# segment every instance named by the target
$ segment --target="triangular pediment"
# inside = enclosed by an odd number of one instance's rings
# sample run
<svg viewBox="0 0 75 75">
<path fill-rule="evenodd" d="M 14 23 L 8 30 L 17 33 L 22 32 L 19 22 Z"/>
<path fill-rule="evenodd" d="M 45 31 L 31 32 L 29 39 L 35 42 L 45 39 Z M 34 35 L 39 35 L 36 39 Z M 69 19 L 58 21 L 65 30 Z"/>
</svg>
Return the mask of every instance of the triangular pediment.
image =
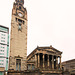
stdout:
<svg viewBox="0 0 75 75">
<path fill-rule="evenodd" d="M 38 47 L 29 54 L 27 58 L 29 58 L 34 55 L 40 53 L 46 54 L 50 54 L 55 55 L 53 54 L 60 55 L 62 54 L 62 52 L 58 50 L 51 46 L 49 47 Z"/>
<path fill-rule="evenodd" d="M 51 46 L 49 47 L 38 47 L 38 49 L 37 47 L 38 51 L 45 51 L 53 53 L 62 53 L 62 52 L 58 50 Z"/>
</svg>

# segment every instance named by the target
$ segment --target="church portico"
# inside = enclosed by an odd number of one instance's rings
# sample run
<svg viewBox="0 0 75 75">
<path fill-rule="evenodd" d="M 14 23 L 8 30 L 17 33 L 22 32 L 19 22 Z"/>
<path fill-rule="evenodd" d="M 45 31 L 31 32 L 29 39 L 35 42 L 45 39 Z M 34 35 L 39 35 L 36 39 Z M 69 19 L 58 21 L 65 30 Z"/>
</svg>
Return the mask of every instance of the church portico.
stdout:
<svg viewBox="0 0 75 75">
<path fill-rule="evenodd" d="M 35 64 L 36 67 L 34 68 L 38 68 L 45 69 L 43 68 L 47 69 L 45 68 L 50 69 L 58 69 L 58 58 L 61 58 L 58 56 L 52 55 L 40 53 L 35 54 L 36 57 L 35 58 L 36 63 Z M 60 65 L 59 69 L 61 69 L 61 64 Z M 61 61 L 60 59 L 60 64 L 61 62 Z M 37 56 L 37 61 L 36 59 Z"/>
<path fill-rule="evenodd" d="M 38 69 L 42 71 L 43 72 L 47 71 L 52 72 L 52 71 L 57 72 L 61 71 L 61 54 L 63 53 L 57 50 L 51 46 L 49 47 L 44 48 L 46 47 L 39 47 L 34 50 L 27 58 L 27 65 L 30 65 L 28 64 L 33 63 L 34 67 L 34 69 L 30 68 L 30 69 L 28 67 L 28 70 L 32 70 Z M 32 66 L 31 64 L 30 66 Z"/>
</svg>

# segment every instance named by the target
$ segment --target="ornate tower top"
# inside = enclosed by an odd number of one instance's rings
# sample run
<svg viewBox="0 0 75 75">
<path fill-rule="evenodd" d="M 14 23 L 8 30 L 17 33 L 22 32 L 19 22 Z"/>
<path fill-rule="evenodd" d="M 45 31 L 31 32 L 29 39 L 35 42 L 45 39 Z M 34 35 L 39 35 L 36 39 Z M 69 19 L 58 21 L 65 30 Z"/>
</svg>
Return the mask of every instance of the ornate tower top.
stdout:
<svg viewBox="0 0 75 75">
<path fill-rule="evenodd" d="M 17 4 L 19 4 L 23 5 L 24 4 L 24 0 L 15 0 Z"/>
</svg>

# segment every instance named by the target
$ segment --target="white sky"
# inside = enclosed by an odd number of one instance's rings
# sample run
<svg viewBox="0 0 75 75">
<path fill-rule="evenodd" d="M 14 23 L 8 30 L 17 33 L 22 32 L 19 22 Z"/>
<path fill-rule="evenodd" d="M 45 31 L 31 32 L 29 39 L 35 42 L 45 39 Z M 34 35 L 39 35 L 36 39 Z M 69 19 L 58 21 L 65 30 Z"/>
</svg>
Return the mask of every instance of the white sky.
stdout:
<svg viewBox="0 0 75 75">
<path fill-rule="evenodd" d="M 48 46 L 52 45 L 55 48 L 63 52 L 62 57 L 62 61 L 71 60 L 69 59 L 74 59 L 75 57 L 75 0 L 25 0 L 25 4 L 23 5 L 27 8 L 28 16 L 28 50 L 27 52 L 28 54 L 32 52 L 37 46 L 37 45 L 40 46 Z M 0 25 L 3 25 L 9 27 L 11 26 L 11 15 L 12 11 L 13 3 L 15 0 L 0 0 Z"/>
</svg>

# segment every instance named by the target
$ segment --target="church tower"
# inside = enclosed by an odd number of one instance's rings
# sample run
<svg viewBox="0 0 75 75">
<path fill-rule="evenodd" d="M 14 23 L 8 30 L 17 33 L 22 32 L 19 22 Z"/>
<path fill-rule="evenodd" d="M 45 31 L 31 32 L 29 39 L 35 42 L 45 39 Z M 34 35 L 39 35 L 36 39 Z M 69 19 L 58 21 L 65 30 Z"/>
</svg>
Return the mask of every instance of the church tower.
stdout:
<svg viewBox="0 0 75 75">
<path fill-rule="evenodd" d="M 11 28 L 10 44 L 10 50 L 9 65 L 9 69 L 12 70 L 10 69 L 15 70 L 22 70 L 20 71 L 26 70 L 26 64 L 27 50 L 27 11 L 25 7 L 24 9 L 24 0 L 15 0 L 14 4 L 13 5 L 12 13 Z"/>
</svg>

